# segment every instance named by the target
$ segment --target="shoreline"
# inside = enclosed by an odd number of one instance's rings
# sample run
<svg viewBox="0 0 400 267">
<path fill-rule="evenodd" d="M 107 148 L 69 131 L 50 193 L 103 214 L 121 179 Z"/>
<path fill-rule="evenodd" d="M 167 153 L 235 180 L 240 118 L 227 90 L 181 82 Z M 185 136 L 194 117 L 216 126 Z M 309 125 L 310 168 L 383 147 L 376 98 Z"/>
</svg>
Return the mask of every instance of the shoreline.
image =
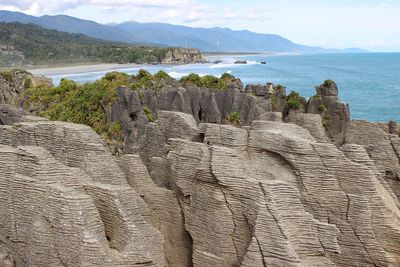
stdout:
<svg viewBox="0 0 400 267">
<path fill-rule="evenodd" d="M 105 63 L 101 63 L 97 64 L 88 64 L 68 66 L 46 67 L 41 67 L 27 68 L 27 71 L 35 75 L 40 76 L 51 76 L 69 74 L 76 74 L 88 72 L 107 71 L 111 71 L 120 69 L 135 68 L 143 66 L 146 66 L 146 64 L 125 64 L 109 63 L 111 64 Z"/>
</svg>

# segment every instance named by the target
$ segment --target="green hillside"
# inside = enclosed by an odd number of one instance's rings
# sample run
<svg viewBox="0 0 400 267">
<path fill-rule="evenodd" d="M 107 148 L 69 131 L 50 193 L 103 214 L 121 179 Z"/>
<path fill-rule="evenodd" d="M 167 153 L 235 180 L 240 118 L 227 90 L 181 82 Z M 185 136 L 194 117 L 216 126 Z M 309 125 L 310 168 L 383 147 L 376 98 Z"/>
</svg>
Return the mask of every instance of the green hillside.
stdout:
<svg viewBox="0 0 400 267">
<path fill-rule="evenodd" d="M 80 34 L 69 33 L 46 29 L 33 24 L 9 23 L 0 23 L 0 67 L 13 66 L 55 64 L 90 63 L 94 62 L 103 63 L 159 63 L 171 48 L 154 48 L 134 46 L 122 43 L 111 42 L 93 38 Z"/>
</svg>

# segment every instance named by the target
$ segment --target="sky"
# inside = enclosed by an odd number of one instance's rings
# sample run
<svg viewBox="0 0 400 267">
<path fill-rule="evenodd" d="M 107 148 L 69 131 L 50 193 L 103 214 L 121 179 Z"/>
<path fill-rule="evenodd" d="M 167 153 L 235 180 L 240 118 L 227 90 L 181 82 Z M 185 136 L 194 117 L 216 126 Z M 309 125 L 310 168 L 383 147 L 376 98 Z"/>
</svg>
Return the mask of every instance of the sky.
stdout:
<svg viewBox="0 0 400 267">
<path fill-rule="evenodd" d="M 321 46 L 327 48 L 337 48 L 358 47 L 374 51 L 400 51 L 400 0 L 297 0 L 0 0 L 0 9 L 25 12 L 33 16 L 64 14 L 103 23 L 115 23 L 134 20 L 140 22 L 161 22 L 198 27 L 226 27 L 236 30 L 248 30 L 260 33 L 272 33 L 281 35 L 297 43 L 308 45 Z"/>
</svg>

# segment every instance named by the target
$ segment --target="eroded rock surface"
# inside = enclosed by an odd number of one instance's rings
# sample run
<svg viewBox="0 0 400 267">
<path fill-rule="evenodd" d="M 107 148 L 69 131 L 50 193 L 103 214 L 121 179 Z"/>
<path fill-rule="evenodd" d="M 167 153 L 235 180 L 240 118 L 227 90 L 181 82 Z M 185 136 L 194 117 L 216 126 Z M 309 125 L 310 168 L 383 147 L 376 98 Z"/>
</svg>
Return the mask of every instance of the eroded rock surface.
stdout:
<svg viewBox="0 0 400 267">
<path fill-rule="evenodd" d="M 254 121 L 251 127 L 243 129 L 225 125 L 209 124 L 199 124 L 199 133 L 187 130 L 184 136 L 172 133 L 160 126 L 160 121 L 151 126 L 157 128 L 162 136 L 168 137 L 161 146 L 168 150 L 158 154 L 153 152 L 158 162 L 163 158 L 165 174 L 172 181 L 184 215 L 185 227 L 193 240 L 192 255 L 193 266 L 396 266 L 400 259 L 400 208 L 398 200 L 392 189 L 375 166 L 362 145 L 345 145 L 340 151 L 325 135 L 319 115 L 305 114 L 295 122 L 303 127 L 288 123 L 265 121 Z M 154 166 L 150 156 L 148 165 L 150 169 Z M 180 117 L 178 113 L 173 116 L 176 120 Z M 181 123 L 191 124 L 181 118 Z M 159 147 L 153 151 L 162 151 Z"/>
<path fill-rule="evenodd" d="M 33 117 L 21 117 L 18 123 L 0 126 L 0 234 L 2 259 L 0 263 L 12 266 L 165 266 L 165 255 L 162 234 L 146 220 L 146 205 L 133 188 L 129 186 L 124 174 L 97 134 L 87 126 L 58 122 L 52 122 Z"/>
<path fill-rule="evenodd" d="M 247 87 L 244 94 L 240 89 L 217 90 L 201 88 L 165 87 L 157 91 L 146 91 L 144 95 L 123 87 L 118 89 L 118 100 L 106 110 L 108 120 L 121 122 L 125 134 L 124 155 L 113 156 L 98 135 L 86 126 L 60 122 L 52 122 L 6 105 L 0 105 L 0 266 L 241 266 L 245 267 L 256 266 L 400 266 L 400 174 L 399 170 L 400 140 L 396 123 L 373 123 L 362 121 L 350 121 L 347 105 L 339 101 L 336 84 L 327 83 L 317 88 L 318 95 L 306 103 L 300 98 L 303 109 L 289 109 L 283 87 L 265 86 Z M 230 112 L 241 112 L 244 127 L 220 124 Z M 149 120 L 148 110 L 154 113 L 154 120 Z"/>
</svg>

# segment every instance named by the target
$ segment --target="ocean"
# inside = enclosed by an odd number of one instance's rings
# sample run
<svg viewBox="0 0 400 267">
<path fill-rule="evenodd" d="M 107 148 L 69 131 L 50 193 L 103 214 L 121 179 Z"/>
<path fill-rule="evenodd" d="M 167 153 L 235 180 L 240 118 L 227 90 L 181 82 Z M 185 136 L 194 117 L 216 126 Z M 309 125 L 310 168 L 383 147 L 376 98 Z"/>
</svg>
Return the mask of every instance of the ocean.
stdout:
<svg viewBox="0 0 400 267">
<path fill-rule="evenodd" d="M 400 120 L 400 53 L 358 53 L 356 54 L 317 54 L 295 55 L 218 55 L 210 57 L 210 62 L 221 60 L 220 64 L 213 64 L 165 65 L 149 65 L 138 68 L 121 69 L 117 70 L 133 74 L 137 73 L 140 68 L 144 68 L 153 73 L 162 69 L 175 78 L 179 78 L 190 73 L 197 73 L 201 75 L 211 74 L 217 76 L 227 72 L 241 79 L 244 84 L 251 83 L 259 83 L 263 84 L 270 82 L 287 86 L 287 93 L 294 90 L 306 97 L 312 97 L 315 93 L 315 86 L 321 84 L 327 79 L 335 80 L 339 88 L 339 96 L 341 100 L 350 104 L 351 118 L 373 121 L 379 121 Z M 90 72 L 50 76 L 57 85 L 62 77 L 80 82 L 93 81 L 102 77 L 107 71 Z M 247 60 L 248 64 L 233 64 L 237 60 Z M 259 63 L 266 60 L 266 64 Z"/>
</svg>

